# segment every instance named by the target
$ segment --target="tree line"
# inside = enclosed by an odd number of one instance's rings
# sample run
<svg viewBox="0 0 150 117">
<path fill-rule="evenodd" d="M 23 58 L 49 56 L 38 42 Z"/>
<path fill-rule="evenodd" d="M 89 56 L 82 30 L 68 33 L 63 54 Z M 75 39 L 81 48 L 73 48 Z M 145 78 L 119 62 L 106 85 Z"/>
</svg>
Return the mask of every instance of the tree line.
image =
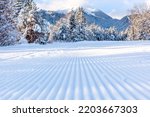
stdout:
<svg viewBox="0 0 150 117">
<path fill-rule="evenodd" d="M 35 43 L 44 44 L 49 43 L 53 41 L 62 41 L 73 42 L 86 40 L 91 41 L 96 41 L 109 40 L 113 41 L 128 40 L 149 40 L 150 38 L 150 9 L 148 5 L 137 6 L 132 9 L 131 9 L 129 17 L 131 25 L 127 29 L 123 31 L 119 31 L 113 27 L 112 27 L 105 29 L 95 24 L 88 24 L 84 15 L 84 9 L 82 8 L 78 8 L 77 10 L 67 13 L 66 16 L 57 21 L 55 25 L 51 24 L 46 20 L 42 18 L 41 14 L 38 12 L 38 8 L 33 0 L 1 0 L 0 3 L 0 45 L 3 46 L 12 45 L 17 43 L 21 43 L 25 42 L 30 43 Z"/>
</svg>

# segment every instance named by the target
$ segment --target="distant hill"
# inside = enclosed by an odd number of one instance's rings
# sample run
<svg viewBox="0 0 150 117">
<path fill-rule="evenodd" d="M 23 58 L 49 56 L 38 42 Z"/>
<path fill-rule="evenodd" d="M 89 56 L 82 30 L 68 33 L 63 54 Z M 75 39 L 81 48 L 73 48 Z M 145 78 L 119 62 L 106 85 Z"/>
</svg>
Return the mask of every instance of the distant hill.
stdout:
<svg viewBox="0 0 150 117">
<path fill-rule="evenodd" d="M 104 11 L 99 10 L 84 8 L 84 15 L 86 18 L 87 23 L 92 24 L 94 23 L 95 24 L 102 27 L 103 28 L 107 28 L 114 27 L 120 31 L 127 29 L 130 24 L 129 19 L 129 18 L 130 17 L 126 16 L 119 20 L 120 19 L 115 19 L 103 12 Z M 71 10 L 65 10 L 53 11 L 39 10 L 39 14 L 50 23 L 53 24 L 54 24 L 61 18 L 66 16 L 70 11 Z"/>
</svg>

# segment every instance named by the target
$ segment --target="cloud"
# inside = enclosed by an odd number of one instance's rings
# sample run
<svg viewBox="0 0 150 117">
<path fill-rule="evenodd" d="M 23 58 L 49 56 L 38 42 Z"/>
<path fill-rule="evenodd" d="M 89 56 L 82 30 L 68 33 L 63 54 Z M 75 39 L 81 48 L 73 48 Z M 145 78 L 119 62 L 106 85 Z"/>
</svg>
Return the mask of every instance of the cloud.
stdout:
<svg viewBox="0 0 150 117">
<path fill-rule="evenodd" d="M 49 6 L 51 5 L 44 3 L 37 3 L 37 7 L 41 9 L 51 10 L 49 9 L 50 7 Z"/>
<path fill-rule="evenodd" d="M 38 5 L 39 8 L 49 10 L 62 10 L 67 9 L 76 8 L 80 6 L 87 6 L 95 9 L 99 9 L 103 11 L 111 16 L 115 18 L 120 18 L 128 14 L 128 10 L 133 8 L 134 4 L 135 5 L 141 4 L 145 2 L 150 5 L 150 0 L 35 0 Z"/>
<path fill-rule="evenodd" d="M 48 5 L 48 3 L 44 3 L 43 1 L 43 3 L 39 3 L 38 6 L 38 7 L 43 8 L 50 10 L 61 10 L 66 9 L 77 8 L 77 7 L 86 5 L 88 3 L 87 0 L 51 0 L 51 3 L 50 1 Z"/>
<path fill-rule="evenodd" d="M 126 13 L 122 11 L 123 12 L 118 12 L 118 10 L 117 9 L 113 9 L 107 14 L 114 18 L 119 19 L 123 18 L 122 17 L 126 15 Z"/>
<path fill-rule="evenodd" d="M 130 4 L 129 0 L 123 0 L 123 3 L 126 5 L 130 5 Z"/>
</svg>

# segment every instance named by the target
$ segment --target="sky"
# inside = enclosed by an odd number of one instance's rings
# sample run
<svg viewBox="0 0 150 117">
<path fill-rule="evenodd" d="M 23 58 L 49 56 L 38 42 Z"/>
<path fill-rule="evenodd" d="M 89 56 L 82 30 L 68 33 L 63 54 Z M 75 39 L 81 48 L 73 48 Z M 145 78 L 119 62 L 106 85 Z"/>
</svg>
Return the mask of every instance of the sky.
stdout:
<svg viewBox="0 0 150 117">
<path fill-rule="evenodd" d="M 119 19 L 123 17 L 128 14 L 130 9 L 135 5 L 141 4 L 145 2 L 149 4 L 150 6 L 150 0 L 34 0 L 37 4 L 39 8 L 49 10 L 59 10 L 70 9 L 79 7 L 84 6 L 82 7 L 87 7 L 101 10 L 114 18 L 118 18 Z"/>
</svg>

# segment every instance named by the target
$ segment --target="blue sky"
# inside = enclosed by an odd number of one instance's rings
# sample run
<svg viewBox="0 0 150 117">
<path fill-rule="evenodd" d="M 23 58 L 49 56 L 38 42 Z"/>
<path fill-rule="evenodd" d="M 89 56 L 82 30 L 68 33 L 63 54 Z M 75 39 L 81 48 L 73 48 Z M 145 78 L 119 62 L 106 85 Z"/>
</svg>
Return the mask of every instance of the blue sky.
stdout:
<svg viewBox="0 0 150 117">
<path fill-rule="evenodd" d="M 115 18 L 120 18 L 128 14 L 128 10 L 132 8 L 135 4 L 138 4 L 146 2 L 146 3 L 150 3 L 150 0 L 34 0 L 38 5 L 39 8 L 50 10 L 59 10 L 75 8 L 80 6 L 84 6 L 92 8 L 99 9 L 103 11 L 111 16 Z"/>
</svg>

